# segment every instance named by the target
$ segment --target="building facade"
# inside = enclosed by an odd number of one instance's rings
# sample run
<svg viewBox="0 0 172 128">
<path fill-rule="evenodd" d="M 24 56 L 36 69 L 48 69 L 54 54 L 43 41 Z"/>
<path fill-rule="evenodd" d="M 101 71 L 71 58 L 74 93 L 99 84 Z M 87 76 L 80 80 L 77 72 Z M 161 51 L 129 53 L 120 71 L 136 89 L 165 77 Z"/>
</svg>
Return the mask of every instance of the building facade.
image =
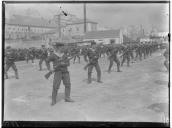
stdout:
<svg viewBox="0 0 172 128">
<path fill-rule="evenodd" d="M 72 23 L 67 24 L 64 28 L 61 29 L 63 30 L 61 30 L 63 34 L 63 35 L 76 36 L 80 36 L 78 35 L 83 36 L 85 34 L 84 27 L 84 21 L 80 20 L 78 21 L 76 21 Z M 86 23 L 86 30 L 87 32 L 92 31 L 97 31 L 97 24 L 98 23 L 94 22 L 87 20 Z"/>
<path fill-rule="evenodd" d="M 55 29 L 56 28 L 56 24 L 52 22 L 51 23 L 48 21 L 44 19 L 38 18 L 29 17 L 17 15 L 15 15 L 10 19 L 6 19 L 5 22 L 5 39 L 28 39 L 37 36 L 41 37 L 41 34 L 48 32 Z"/>
<path fill-rule="evenodd" d="M 98 44 L 112 44 L 110 43 L 117 44 L 122 44 L 123 42 L 123 35 L 121 30 L 106 30 L 104 31 L 97 31 L 87 32 L 84 37 L 84 41 L 95 41 L 97 45 Z"/>
<path fill-rule="evenodd" d="M 72 22 L 64 24 L 61 23 L 61 27 L 60 27 L 58 27 L 59 24 L 56 18 L 50 19 L 52 20 L 47 20 L 43 18 L 39 17 L 32 17 L 17 15 L 13 15 L 10 19 L 6 19 L 5 22 L 5 38 L 6 40 L 17 39 L 39 39 L 37 38 L 44 40 L 46 43 L 51 37 L 51 40 L 60 40 L 68 38 L 70 43 L 71 39 L 72 41 L 76 39 L 79 40 L 81 40 L 84 35 L 85 31 L 84 30 L 84 20 L 80 19 L 73 20 Z M 97 31 L 97 23 L 90 20 L 86 20 L 86 31 L 88 32 L 93 31 Z M 59 29 L 59 28 L 60 28 L 60 32 Z"/>
</svg>

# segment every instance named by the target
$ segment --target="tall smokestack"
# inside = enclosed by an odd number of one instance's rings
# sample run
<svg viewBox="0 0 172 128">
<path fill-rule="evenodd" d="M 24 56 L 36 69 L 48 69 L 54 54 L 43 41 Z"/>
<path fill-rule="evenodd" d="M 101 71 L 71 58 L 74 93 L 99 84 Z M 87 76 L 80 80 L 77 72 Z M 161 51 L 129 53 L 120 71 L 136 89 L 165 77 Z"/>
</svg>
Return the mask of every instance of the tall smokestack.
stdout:
<svg viewBox="0 0 172 128">
<path fill-rule="evenodd" d="M 86 23 L 86 3 L 84 3 L 84 31 L 86 34 L 87 29 L 86 31 L 87 28 Z"/>
</svg>

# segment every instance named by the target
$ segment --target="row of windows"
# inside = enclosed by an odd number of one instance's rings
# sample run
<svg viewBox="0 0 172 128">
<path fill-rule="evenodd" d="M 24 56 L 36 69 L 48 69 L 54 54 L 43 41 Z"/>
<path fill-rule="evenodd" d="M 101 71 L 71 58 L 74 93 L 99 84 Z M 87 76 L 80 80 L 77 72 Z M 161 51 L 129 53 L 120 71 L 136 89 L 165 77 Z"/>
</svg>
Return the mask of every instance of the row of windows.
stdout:
<svg viewBox="0 0 172 128">
<path fill-rule="evenodd" d="M 17 32 L 15 31 L 22 32 L 28 32 L 29 30 L 29 27 L 28 29 L 26 28 L 12 28 L 8 27 L 7 29 L 6 27 L 6 31 L 13 31 Z M 33 32 L 46 32 L 50 30 L 51 29 L 41 29 L 43 30 L 39 29 L 33 28 L 29 31 Z"/>
<path fill-rule="evenodd" d="M 68 32 L 72 32 L 72 30 L 75 28 L 71 29 L 73 28 L 69 28 L 68 31 Z M 76 27 L 76 31 L 78 32 L 80 30 L 79 27 Z M 64 32 L 65 32 L 65 29 L 61 30 Z"/>
<path fill-rule="evenodd" d="M 6 31 L 19 31 L 26 32 L 27 30 L 28 29 L 20 28 L 6 28 Z"/>
</svg>

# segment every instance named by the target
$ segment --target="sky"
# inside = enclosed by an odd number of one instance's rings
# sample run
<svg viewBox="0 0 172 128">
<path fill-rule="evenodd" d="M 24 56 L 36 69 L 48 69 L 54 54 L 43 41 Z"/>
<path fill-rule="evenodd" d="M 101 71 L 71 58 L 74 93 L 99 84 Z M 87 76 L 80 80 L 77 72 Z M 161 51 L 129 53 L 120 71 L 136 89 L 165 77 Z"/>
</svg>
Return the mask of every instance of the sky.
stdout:
<svg viewBox="0 0 172 128">
<path fill-rule="evenodd" d="M 87 5 L 86 3 L 87 13 L 87 18 L 97 22 L 99 26 L 111 28 L 116 29 L 114 28 L 124 27 L 132 25 L 138 26 L 142 25 L 145 30 L 149 30 L 153 27 L 152 26 L 157 28 L 160 31 L 168 31 L 169 25 L 169 6 L 166 2 L 166 4 L 159 3 L 145 4 L 114 4 L 116 3 L 108 4 L 103 3 L 99 4 L 97 3 L 91 4 L 93 3 L 88 3 Z M 53 3 L 49 4 L 5 4 L 5 8 L 6 16 L 8 19 L 11 15 L 16 14 L 25 15 L 30 14 L 34 16 L 40 16 L 48 19 L 52 18 L 54 14 L 59 14 L 61 9 L 68 13 L 76 15 L 79 18 L 83 18 L 83 5 L 82 3 L 70 4 L 56 4 Z"/>
</svg>

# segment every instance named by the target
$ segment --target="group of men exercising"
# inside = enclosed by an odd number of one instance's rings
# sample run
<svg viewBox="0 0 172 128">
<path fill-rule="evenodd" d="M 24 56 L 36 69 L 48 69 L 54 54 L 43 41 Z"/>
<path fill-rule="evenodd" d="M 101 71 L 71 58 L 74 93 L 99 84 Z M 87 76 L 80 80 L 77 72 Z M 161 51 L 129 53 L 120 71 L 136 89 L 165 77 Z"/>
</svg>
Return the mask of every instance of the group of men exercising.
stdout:
<svg viewBox="0 0 172 128">
<path fill-rule="evenodd" d="M 54 73 L 53 86 L 52 97 L 52 101 L 51 105 L 55 105 L 56 104 L 56 100 L 57 94 L 62 80 L 65 87 L 65 101 L 68 102 L 72 102 L 74 101 L 70 98 L 71 86 L 70 77 L 68 69 L 68 67 L 70 64 L 70 60 L 74 58 L 73 62 L 74 64 L 77 57 L 80 64 L 80 57 L 82 54 L 84 59 L 87 63 L 84 67 L 85 70 L 88 70 L 88 83 L 89 85 L 92 81 L 91 75 L 92 75 L 93 68 L 95 68 L 97 73 L 97 81 L 98 83 L 102 83 L 101 78 L 101 70 L 98 59 L 102 57 L 100 56 L 108 56 L 108 58 L 110 62 L 108 69 L 108 73 L 111 73 L 111 70 L 114 62 L 116 63 L 117 67 L 117 72 L 121 72 L 121 67 L 127 60 L 127 66 L 131 66 L 130 65 L 131 60 L 133 62 L 138 60 L 139 58 L 140 62 L 143 58 L 145 59 L 149 56 L 159 48 L 157 43 L 138 44 L 116 45 L 111 44 L 104 46 L 106 45 L 101 45 L 97 46 L 95 42 L 91 42 L 91 46 L 84 47 L 82 48 L 76 47 L 72 48 L 64 49 L 64 44 L 62 43 L 58 43 L 53 46 L 53 49 L 49 49 L 49 51 L 43 44 L 39 57 L 40 58 L 39 65 L 39 69 L 41 72 L 42 68 L 42 64 L 44 60 L 46 65 L 46 66 L 49 71 L 53 73 Z M 8 46 L 5 51 L 5 76 L 8 80 L 8 76 L 7 72 L 11 66 L 15 72 L 15 76 L 17 80 L 19 78 L 18 71 L 15 64 L 15 59 L 16 55 L 14 54 L 13 49 L 9 46 Z M 34 57 L 31 49 L 29 49 L 27 54 L 26 55 L 26 61 L 27 63 L 29 59 L 31 59 L 33 63 Z M 53 68 L 49 67 L 51 62 L 53 63 Z M 168 57 L 168 55 L 167 51 L 164 56 Z M 169 66 L 167 62 L 163 63 L 167 66 Z"/>
</svg>

